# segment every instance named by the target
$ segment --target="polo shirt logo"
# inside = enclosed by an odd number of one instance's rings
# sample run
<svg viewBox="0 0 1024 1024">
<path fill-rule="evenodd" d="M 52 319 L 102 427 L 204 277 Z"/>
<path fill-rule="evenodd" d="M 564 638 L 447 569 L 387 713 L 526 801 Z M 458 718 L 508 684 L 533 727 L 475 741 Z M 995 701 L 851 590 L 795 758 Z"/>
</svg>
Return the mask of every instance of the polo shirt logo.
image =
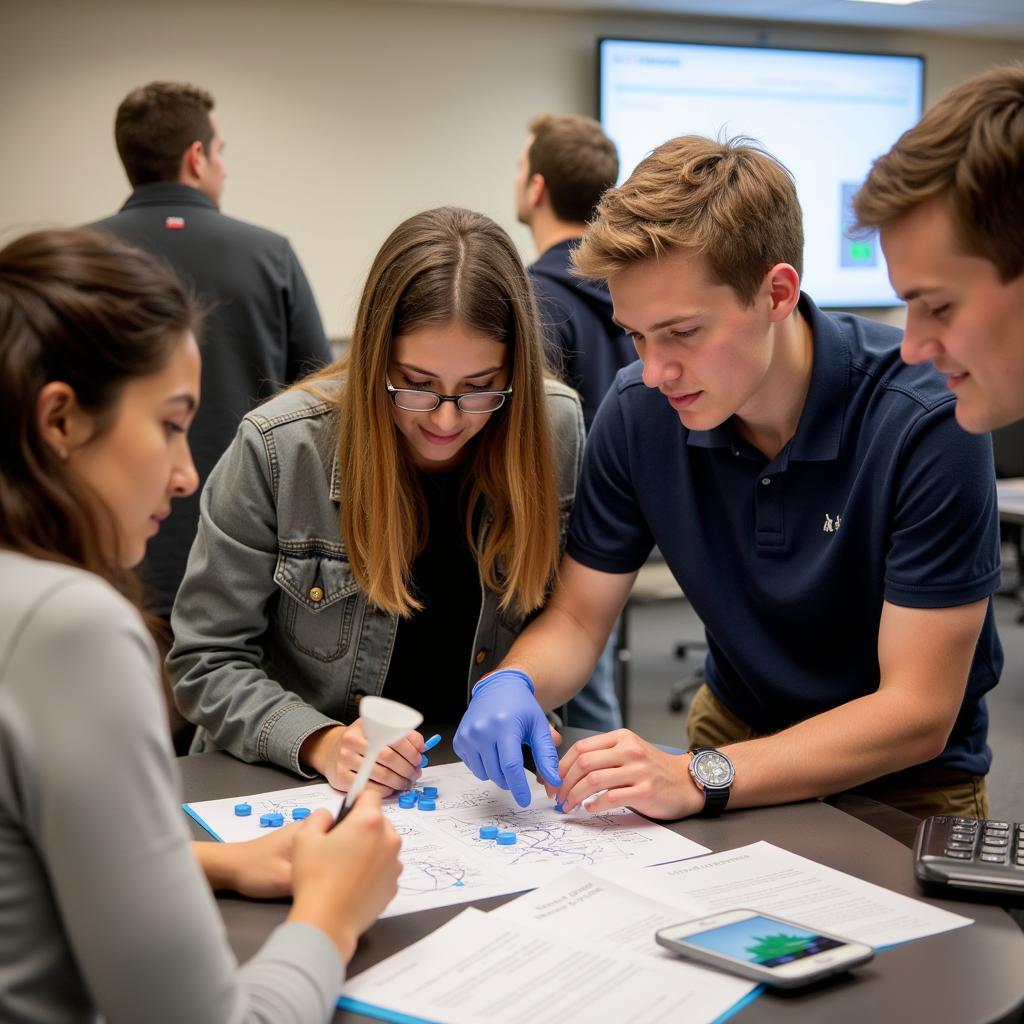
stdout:
<svg viewBox="0 0 1024 1024">
<path fill-rule="evenodd" d="M 165 219 L 165 228 L 171 230 L 180 230 L 185 228 L 185 221 L 183 217 L 177 216 L 167 216 Z"/>
<path fill-rule="evenodd" d="M 841 516 L 837 514 L 834 519 L 826 512 L 823 528 L 823 532 L 833 533 L 839 531 L 841 524 Z"/>
</svg>

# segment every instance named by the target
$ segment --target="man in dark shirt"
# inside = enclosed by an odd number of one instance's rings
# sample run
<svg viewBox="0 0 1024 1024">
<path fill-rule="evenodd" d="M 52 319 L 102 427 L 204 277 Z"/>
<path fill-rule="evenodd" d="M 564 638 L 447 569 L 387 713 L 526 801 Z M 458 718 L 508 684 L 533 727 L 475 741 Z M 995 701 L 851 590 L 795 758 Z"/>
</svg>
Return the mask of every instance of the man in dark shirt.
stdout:
<svg viewBox="0 0 1024 1024">
<path fill-rule="evenodd" d="M 181 83 L 155 82 L 132 91 L 118 108 L 115 125 L 116 147 L 134 191 L 118 213 L 95 224 L 165 258 L 191 283 L 210 309 L 202 333 L 202 402 L 189 434 L 193 455 L 201 484 L 234 436 L 241 418 L 257 403 L 331 357 L 311 288 L 286 238 L 219 213 L 219 203 L 226 175 L 222 138 L 210 94 L 199 88 Z M 149 545 L 143 571 L 151 610 L 168 619 L 197 527 L 199 490 L 192 497 L 180 500 Z"/>
<path fill-rule="evenodd" d="M 899 330 L 848 314 L 824 314 L 800 291 L 804 233 L 794 183 L 785 168 L 752 145 L 689 136 L 668 141 L 645 158 L 622 187 L 607 192 L 575 258 L 583 272 L 608 279 L 618 321 L 631 333 L 641 360 L 618 374 L 589 435 L 566 551 L 552 598 L 510 649 L 502 668 L 478 684 L 453 744 L 467 764 L 521 793 L 519 763 L 508 753 L 545 710 L 562 703 L 584 679 L 652 546 L 656 543 L 707 628 L 706 684 L 690 706 L 687 754 L 669 755 L 626 730 L 580 740 L 559 762 L 547 736 L 533 729 L 534 760 L 568 811 L 585 801 L 593 814 L 625 803 L 654 818 L 674 818 L 857 791 L 921 817 L 937 813 L 985 817 L 988 766 L 986 692 L 997 684 L 1002 656 L 989 600 L 1000 579 L 997 516 L 990 440 L 958 429 L 953 395 L 934 368 L 901 363 Z"/>
<path fill-rule="evenodd" d="M 637 358 L 632 342 L 613 320 L 611 298 L 604 281 L 587 281 L 571 275 L 571 255 L 582 236 L 603 192 L 614 184 L 618 174 L 617 149 L 596 120 L 580 116 L 543 114 L 532 119 L 514 188 L 518 220 L 529 228 L 540 257 L 529 268 L 547 341 L 550 360 L 563 379 L 580 394 L 587 431 L 618 370 Z M 568 725 L 605 731 L 622 726 L 622 716 L 613 687 L 617 631 L 612 634 L 587 686 L 567 704 L 566 716 Z"/>
<path fill-rule="evenodd" d="M 616 147 L 594 119 L 571 115 L 563 116 L 544 114 L 532 120 L 515 185 L 517 218 L 529 228 L 540 257 L 529 268 L 549 346 L 549 354 L 564 380 L 580 393 L 587 430 L 618 370 L 637 358 L 631 341 L 613 320 L 611 299 L 604 281 L 588 281 L 571 275 L 571 252 L 579 242 L 603 192 L 614 184 L 619 170 Z"/>
</svg>

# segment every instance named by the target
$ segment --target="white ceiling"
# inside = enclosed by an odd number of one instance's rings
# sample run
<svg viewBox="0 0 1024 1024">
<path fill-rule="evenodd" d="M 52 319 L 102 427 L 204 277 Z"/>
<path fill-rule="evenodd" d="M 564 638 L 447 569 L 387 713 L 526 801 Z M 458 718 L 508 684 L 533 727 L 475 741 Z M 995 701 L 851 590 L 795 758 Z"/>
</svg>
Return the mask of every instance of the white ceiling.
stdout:
<svg viewBox="0 0 1024 1024">
<path fill-rule="evenodd" d="M 1007 40 L 1024 40 L 1024 0 L 929 0 L 907 5 L 855 2 L 851 0 L 621 0 L 617 4 L 603 0 L 448 0 L 402 0 L 421 4 L 454 3 L 469 6 L 547 10 L 695 15 L 709 17 L 840 25 L 866 28 L 919 31 Z"/>
</svg>

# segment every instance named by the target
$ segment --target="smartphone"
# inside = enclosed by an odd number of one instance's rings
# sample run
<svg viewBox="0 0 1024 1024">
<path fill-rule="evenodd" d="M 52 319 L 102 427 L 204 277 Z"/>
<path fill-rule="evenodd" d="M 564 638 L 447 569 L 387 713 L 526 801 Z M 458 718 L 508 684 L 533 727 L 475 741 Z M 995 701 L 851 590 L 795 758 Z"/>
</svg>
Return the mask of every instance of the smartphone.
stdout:
<svg viewBox="0 0 1024 1024">
<path fill-rule="evenodd" d="M 787 988 L 798 987 L 869 961 L 875 955 L 872 947 L 751 910 L 738 908 L 658 930 L 655 935 L 657 942 L 678 955 L 773 986 Z"/>
</svg>

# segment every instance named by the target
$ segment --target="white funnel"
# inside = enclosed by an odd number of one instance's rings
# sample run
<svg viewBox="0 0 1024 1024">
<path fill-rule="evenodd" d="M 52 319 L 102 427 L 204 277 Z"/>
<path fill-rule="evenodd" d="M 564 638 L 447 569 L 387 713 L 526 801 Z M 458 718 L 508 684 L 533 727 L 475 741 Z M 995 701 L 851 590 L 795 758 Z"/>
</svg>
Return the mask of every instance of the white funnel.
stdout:
<svg viewBox="0 0 1024 1024">
<path fill-rule="evenodd" d="M 341 820 L 347 810 L 361 793 L 379 754 L 382 749 L 400 740 L 417 727 L 423 720 L 422 714 L 411 707 L 389 699 L 375 696 L 364 696 L 359 704 L 359 713 L 368 746 L 361 766 L 346 796 L 337 820 Z"/>
</svg>

